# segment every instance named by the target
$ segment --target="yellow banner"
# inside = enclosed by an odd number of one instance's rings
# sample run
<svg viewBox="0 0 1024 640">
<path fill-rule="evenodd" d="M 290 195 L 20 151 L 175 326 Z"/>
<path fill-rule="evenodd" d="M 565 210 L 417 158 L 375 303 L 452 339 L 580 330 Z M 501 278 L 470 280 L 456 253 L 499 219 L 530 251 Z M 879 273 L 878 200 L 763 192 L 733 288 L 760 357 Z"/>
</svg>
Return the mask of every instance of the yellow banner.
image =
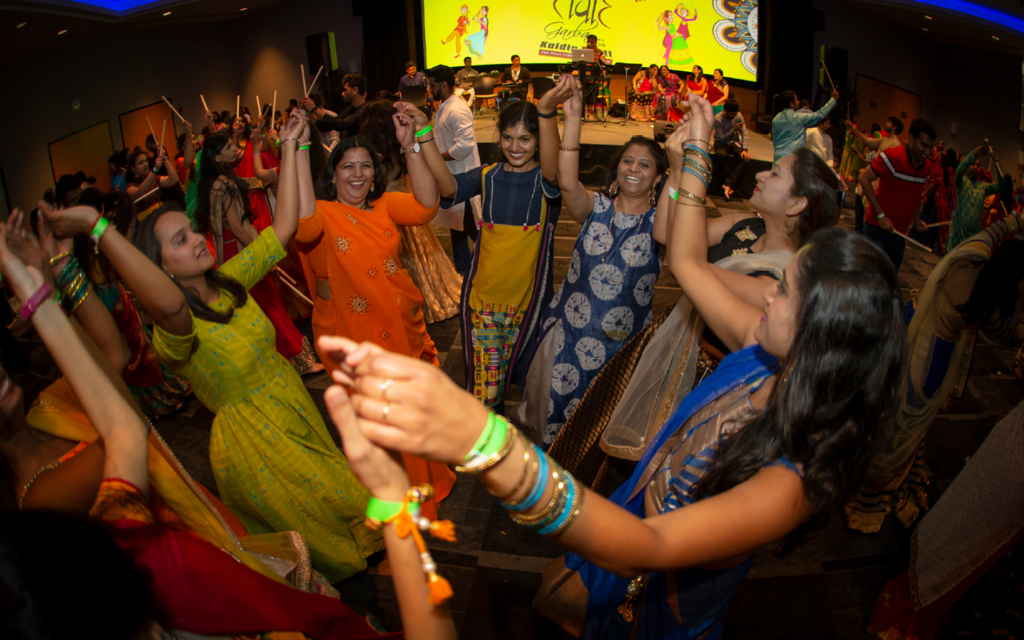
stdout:
<svg viewBox="0 0 1024 640">
<path fill-rule="evenodd" d="M 755 81 L 757 69 L 757 0 L 695 0 L 676 4 L 663 0 L 495 0 L 493 5 L 465 4 L 465 0 L 424 0 L 424 24 L 428 67 L 440 64 L 461 68 L 463 58 L 470 57 L 473 65 L 508 65 L 512 55 L 519 55 L 523 64 L 540 63 L 569 63 L 573 48 L 585 48 L 587 35 L 597 35 L 599 47 L 616 62 L 630 63 L 633 68 L 652 64 L 667 65 L 675 72 L 688 71 L 698 63 L 709 77 L 715 68 L 721 68 L 726 77 Z"/>
</svg>

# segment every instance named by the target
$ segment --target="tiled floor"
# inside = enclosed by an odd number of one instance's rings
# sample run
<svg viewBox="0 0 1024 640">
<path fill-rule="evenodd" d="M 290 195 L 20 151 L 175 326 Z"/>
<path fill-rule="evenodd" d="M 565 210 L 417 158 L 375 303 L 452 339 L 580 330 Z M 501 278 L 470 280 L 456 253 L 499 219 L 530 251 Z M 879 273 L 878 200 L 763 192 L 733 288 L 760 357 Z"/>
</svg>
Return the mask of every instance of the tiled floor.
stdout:
<svg viewBox="0 0 1024 640">
<path fill-rule="evenodd" d="M 782 554 L 778 548 L 758 551 L 750 576 L 740 587 L 727 614 L 726 638 L 775 638 L 865 638 L 864 625 L 881 584 L 907 569 L 909 534 L 889 519 L 880 533 L 868 536 L 847 531 L 838 515 L 796 547 Z M 516 527 L 477 481 L 462 476 L 441 508 L 441 515 L 457 522 L 458 543 L 431 542 L 434 557 L 456 591 L 450 606 L 462 637 L 477 640 L 493 638 L 561 638 L 569 636 L 534 612 L 531 605 L 544 565 L 562 553 L 557 545 Z M 952 399 L 934 424 L 926 442 L 926 458 L 933 475 L 932 498 L 938 498 L 981 443 L 999 415 L 1017 404 L 1024 396 L 1021 384 L 1011 375 L 1013 351 L 980 345 L 974 359 L 970 383 L 963 399 Z M 213 415 L 196 402 L 187 410 L 154 424 L 195 478 L 216 493 L 207 451 Z M 400 625 L 390 577 L 365 573 L 339 584 L 344 600 L 355 608 L 378 616 L 389 629 Z M 443 369 L 460 383 L 464 381 L 461 342 L 456 318 L 428 327 L 442 354 Z M 59 374 L 37 338 L 22 324 L 15 329 L 32 345 L 33 365 L 29 374 L 19 377 L 30 400 Z M 934 256 L 909 248 L 900 276 L 905 299 L 912 289 L 920 289 L 936 260 Z M 561 282 L 580 225 L 563 219 L 556 231 L 555 282 Z M 677 300 L 679 289 L 666 270 L 658 283 L 654 304 L 661 309 Z M 305 380 L 311 394 L 322 411 L 327 377 L 322 375 Z M 712 199 L 719 209 L 748 209 L 747 204 Z M 308 336 L 311 332 L 308 321 L 299 325 Z M 450 244 L 442 231 L 442 244 Z M 849 217 L 842 224 L 853 226 Z"/>
</svg>

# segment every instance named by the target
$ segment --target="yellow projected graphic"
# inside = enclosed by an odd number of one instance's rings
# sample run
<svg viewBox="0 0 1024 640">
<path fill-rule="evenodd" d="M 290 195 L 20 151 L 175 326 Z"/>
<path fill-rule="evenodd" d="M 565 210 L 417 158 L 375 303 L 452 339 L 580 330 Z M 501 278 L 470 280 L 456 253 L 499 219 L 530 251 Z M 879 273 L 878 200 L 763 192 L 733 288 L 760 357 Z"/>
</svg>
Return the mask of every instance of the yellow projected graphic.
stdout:
<svg viewBox="0 0 1024 640">
<path fill-rule="evenodd" d="M 424 0 L 424 23 L 428 67 L 441 64 L 459 68 L 466 56 L 479 65 L 508 65 L 513 54 L 520 55 L 523 64 L 569 62 L 572 49 L 585 47 L 588 34 L 597 35 L 599 47 L 615 61 L 633 65 L 666 64 L 675 71 L 689 71 L 693 64 L 700 64 L 709 76 L 714 68 L 721 68 L 726 77 L 755 80 L 757 69 L 757 0 L 695 0 L 679 3 L 667 0 L 494 0 L 488 4 L 458 0 Z"/>
</svg>

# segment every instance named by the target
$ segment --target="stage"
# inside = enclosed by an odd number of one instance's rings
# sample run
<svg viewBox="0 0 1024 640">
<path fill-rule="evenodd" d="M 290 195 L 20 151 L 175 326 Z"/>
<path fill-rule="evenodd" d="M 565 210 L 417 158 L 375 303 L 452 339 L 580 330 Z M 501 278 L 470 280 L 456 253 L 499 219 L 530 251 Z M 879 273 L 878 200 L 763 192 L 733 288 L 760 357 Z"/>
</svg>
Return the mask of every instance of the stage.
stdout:
<svg viewBox="0 0 1024 640">
<path fill-rule="evenodd" d="M 595 188 L 604 186 L 605 171 L 617 150 L 634 136 L 641 136 L 654 139 L 654 123 L 627 121 L 623 123 L 622 118 L 609 118 L 606 123 L 589 121 L 584 122 L 581 133 L 580 180 L 588 187 Z M 754 175 L 759 171 L 770 170 L 774 152 L 772 142 L 767 136 L 748 129 L 748 147 L 751 163 L 744 180 L 737 184 L 737 197 L 747 199 L 754 186 Z M 497 116 L 490 108 L 486 113 L 478 113 L 474 121 L 475 133 L 482 163 L 498 161 L 496 145 L 498 140 Z M 731 158 L 715 157 L 715 177 L 708 195 L 722 195 L 721 185 L 728 173 Z M 559 116 L 559 130 L 561 134 L 565 119 Z"/>
</svg>

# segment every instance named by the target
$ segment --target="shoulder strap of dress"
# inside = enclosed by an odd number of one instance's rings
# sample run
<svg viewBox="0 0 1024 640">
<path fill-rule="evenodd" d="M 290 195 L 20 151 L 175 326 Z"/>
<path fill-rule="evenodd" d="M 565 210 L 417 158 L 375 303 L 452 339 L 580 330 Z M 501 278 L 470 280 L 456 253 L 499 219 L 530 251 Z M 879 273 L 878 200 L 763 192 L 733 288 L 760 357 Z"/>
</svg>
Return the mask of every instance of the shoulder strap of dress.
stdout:
<svg viewBox="0 0 1024 640">
<path fill-rule="evenodd" d="M 495 163 L 493 164 L 484 166 L 481 171 L 481 199 L 485 201 L 487 196 L 486 191 L 486 175 L 497 167 L 499 163 Z"/>
</svg>

